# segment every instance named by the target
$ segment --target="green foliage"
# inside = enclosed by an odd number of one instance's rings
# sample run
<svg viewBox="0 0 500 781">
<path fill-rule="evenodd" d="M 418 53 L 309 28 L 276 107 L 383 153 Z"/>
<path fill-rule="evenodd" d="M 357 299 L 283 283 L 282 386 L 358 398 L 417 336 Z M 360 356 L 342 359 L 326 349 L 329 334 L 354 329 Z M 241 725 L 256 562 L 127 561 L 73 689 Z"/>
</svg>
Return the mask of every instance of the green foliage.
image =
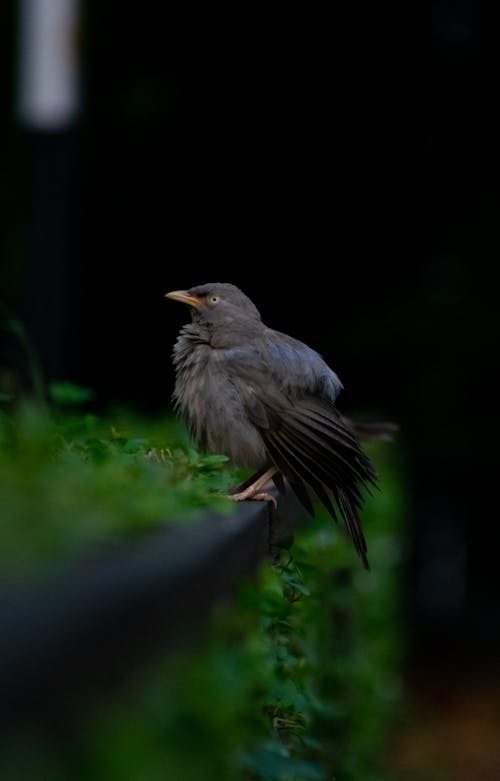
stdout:
<svg viewBox="0 0 500 781">
<path fill-rule="evenodd" d="M 91 389 L 82 387 L 69 382 L 54 382 L 49 385 L 48 389 L 51 400 L 60 405 L 79 405 L 94 399 L 95 395 Z"/>
<path fill-rule="evenodd" d="M 14 417 L 0 416 L 0 561 L 15 566 L 44 562 L 126 533 L 137 533 L 165 520 L 174 521 L 196 516 L 205 505 L 211 504 L 221 511 L 232 511 L 233 505 L 220 494 L 236 478 L 224 468 L 225 457 L 201 455 L 189 445 L 184 429 L 170 418 L 160 422 L 140 421 L 121 413 L 113 423 L 89 414 L 50 413 L 42 407 L 24 404 Z M 74 388 L 66 389 L 59 399 L 76 399 Z"/>
<path fill-rule="evenodd" d="M 63 749 L 32 735 L 10 741 L 0 760 L 0 778 L 61 781 L 332 781 L 388 781 L 383 756 L 389 730 L 396 717 L 400 687 L 398 668 L 402 641 L 398 632 L 398 564 L 401 554 L 398 533 L 402 496 L 394 446 L 376 446 L 372 454 L 381 476 L 381 490 L 368 500 L 364 520 L 373 571 L 365 573 L 344 533 L 323 512 L 303 525 L 290 551 L 282 549 L 276 562 L 264 564 L 255 580 L 242 585 L 236 597 L 217 607 L 208 626 L 195 641 L 187 642 L 132 679 L 121 695 L 89 704 L 73 733 L 68 731 Z M 19 410 L 15 420 L 4 418 L 1 427 L 0 557 L 11 565 L 13 560 L 27 563 L 70 554 L 97 541 L 144 531 L 162 519 L 177 518 L 185 522 L 209 502 L 220 508 L 233 506 L 218 495 L 235 479 L 219 456 L 203 457 L 190 447 L 183 429 L 169 419 L 159 422 L 138 421 L 121 413 L 112 423 L 92 416 L 60 415 L 54 418 L 28 405 Z"/>
</svg>

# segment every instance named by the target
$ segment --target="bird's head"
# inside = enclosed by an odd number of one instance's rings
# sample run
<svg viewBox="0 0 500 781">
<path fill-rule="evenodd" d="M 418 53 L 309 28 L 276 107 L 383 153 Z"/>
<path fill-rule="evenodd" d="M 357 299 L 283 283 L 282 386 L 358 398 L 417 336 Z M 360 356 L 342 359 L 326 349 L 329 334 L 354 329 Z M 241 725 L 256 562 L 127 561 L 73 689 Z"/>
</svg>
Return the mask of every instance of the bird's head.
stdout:
<svg viewBox="0 0 500 781">
<path fill-rule="evenodd" d="M 243 319 L 247 319 L 260 322 L 260 314 L 250 299 L 235 285 L 228 283 L 208 283 L 185 290 L 172 291 L 166 294 L 167 298 L 186 304 L 190 307 L 193 320 L 204 324 L 217 326 Z"/>
</svg>

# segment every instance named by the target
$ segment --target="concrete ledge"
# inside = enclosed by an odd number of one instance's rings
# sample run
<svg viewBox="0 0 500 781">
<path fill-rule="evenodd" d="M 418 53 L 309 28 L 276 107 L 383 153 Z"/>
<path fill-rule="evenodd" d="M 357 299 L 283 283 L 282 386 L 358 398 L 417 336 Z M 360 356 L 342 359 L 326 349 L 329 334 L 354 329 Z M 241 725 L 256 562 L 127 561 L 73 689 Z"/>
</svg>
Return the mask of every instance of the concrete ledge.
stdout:
<svg viewBox="0 0 500 781">
<path fill-rule="evenodd" d="M 201 630 L 212 608 L 221 597 L 232 593 L 242 578 L 250 576 L 262 560 L 270 556 L 289 538 L 304 513 L 291 491 L 278 498 L 277 510 L 262 502 L 242 502 L 233 514 L 224 516 L 208 511 L 198 521 L 182 526 L 162 525 L 151 533 L 109 548 L 26 582 L 4 581 L 0 594 L 0 720 L 5 727 L 14 727 L 22 722 L 63 723 L 74 714 L 89 692 L 104 691 L 118 687 L 137 666 Z"/>
</svg>

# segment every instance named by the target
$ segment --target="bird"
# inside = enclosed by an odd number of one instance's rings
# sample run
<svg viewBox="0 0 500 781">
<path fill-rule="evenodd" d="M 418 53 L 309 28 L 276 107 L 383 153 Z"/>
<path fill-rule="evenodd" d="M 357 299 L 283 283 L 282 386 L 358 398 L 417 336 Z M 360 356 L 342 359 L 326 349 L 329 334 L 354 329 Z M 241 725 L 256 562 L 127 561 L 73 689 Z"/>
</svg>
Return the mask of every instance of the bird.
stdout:
<svg viewBox="0 0 500 781">
<path fill-rule="evenodd" d="M 226 455 L 234 465 L 253 470 L 252 477 L 229 493 L 236 501 L 273 499 L 264 487 L 272 480 L 281 492 L 288 483 L 309 515 L 314 515 L 313 496 L 321 502 L 335 521 L 342 518 L 364 567 L 369 570 L 367 545 L 359 514 L 364 504 L 363 491 L 378 484 L 373 465 L 360 446 L 355 427 L 337 409 L 337 399 L 343 387 L 339 378 L 318 352 L 295 338 L 266 326 L 255 304 L 236 285 L 229 283 L 208 283 L 167 293 L 165 297 L 189 306 L 192 320 L 181 328 L 174 347 L 175 386 L 173 396 L 175 409 L 185 421 L 192 437 L 202 451 Z"/>
</svg>

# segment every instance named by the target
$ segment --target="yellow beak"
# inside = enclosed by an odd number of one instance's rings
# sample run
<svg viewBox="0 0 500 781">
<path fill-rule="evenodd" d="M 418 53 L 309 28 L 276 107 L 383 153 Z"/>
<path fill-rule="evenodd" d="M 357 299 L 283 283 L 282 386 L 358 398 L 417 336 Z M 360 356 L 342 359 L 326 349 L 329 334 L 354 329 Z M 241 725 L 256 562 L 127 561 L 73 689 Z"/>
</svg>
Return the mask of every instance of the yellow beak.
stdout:
<svg viewBox="0 0 500 781">
<path fill-rule="evenodd" d="M 191 295 L 186 291 L 178 290 L 180 291 L 173 291 L 166 294 L 165 297 L 172 299 L 199 309 L 200 303 L 199 299 Z"/>
</svg>

